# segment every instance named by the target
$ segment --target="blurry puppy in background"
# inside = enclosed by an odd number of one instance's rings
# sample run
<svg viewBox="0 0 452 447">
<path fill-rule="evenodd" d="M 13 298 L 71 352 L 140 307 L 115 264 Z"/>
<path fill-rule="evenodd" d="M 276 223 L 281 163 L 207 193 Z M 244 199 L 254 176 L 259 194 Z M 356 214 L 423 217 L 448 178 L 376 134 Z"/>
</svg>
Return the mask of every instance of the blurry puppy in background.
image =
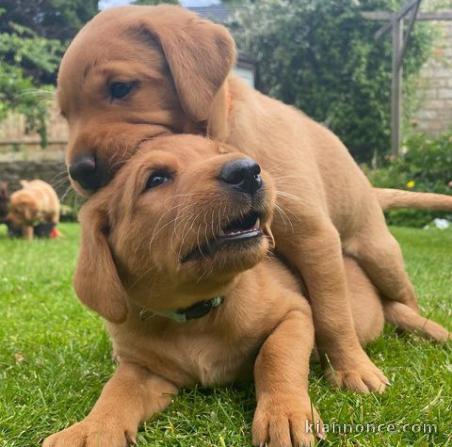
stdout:
<svg viewBox="0 0 452 447">
<path fill-rule="evenodd" d="M 60 213 L 60 203 L 57 194 L 51 185 L 41 180 L 34 180 L 30 181 L 22 180 L 21 182 L 22 188 L 11 195 L 8 215 L 6 218 L 8 222 L 13 228 L 20 229 L 23 238 L 29 240 L 33 239 L 34 233 L 33 227 L 38 224 L 48 224 L 54 226 L 58 225 Z"/>
<path fill-rule="evenodd" d="M 302 293 L 302 285 L 284 264 L 268 252 L 273 245 L 270 225 L 275 207 L 275 190 L 272 179 L 256 162 L 226 145 L 196 136 L 182 135 L 158 138 L 145 143 L 110 183 L 90 198 L 81 210 L 82 239 L 74 285 L 81 301 L 106 319 L 119 365 L 91 412 L 84 420 L 46 439 L 44 447 L 121 447 L 135 442 L 139 424 L 166 407 L 180 388 L 200 384 L 210 386 L 251 379 L 254 373 L 257 401 L 252 431 L 254 446 L 297 447 L 314 445 L 315 435 L 322 437 L 322 423 L 309 398 L 308 389 L 309 360 L 314 347 L 314 327 L 309 303 Z M 356 262 L 346 257 L 345 263 L 355 326 L 360 342 L 366 343 L 381 334 L 385 319 L 405 329 L 416 330 L 438 341 L 446 341 L 449 333 L 437 324 L 420 316 L 406 305 L 381 299 L 374 287 Z M 356 382 L 355 387 L 365 390 L 367 384 Z"/>
</svg>

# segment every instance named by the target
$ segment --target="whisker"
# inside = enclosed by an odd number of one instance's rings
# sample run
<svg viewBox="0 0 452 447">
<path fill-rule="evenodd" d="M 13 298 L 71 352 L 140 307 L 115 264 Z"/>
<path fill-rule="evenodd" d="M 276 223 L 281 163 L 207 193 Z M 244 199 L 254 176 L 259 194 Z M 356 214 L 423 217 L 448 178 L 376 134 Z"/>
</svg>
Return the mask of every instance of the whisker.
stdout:
<svg viewBox="0 0 452 447">
<path fill-rule="evenodd" d="M 299 202 L 302 202 L 302 200 L 298 197 L 294 195 L 283 191 L 277 190 L 276 193 L 279 196 L 291 199 L 292 200 Z"/>
<path fill-rule="evenodd" d="M 275 203 L 274 206 L 276 211 L 282 216 L 283 220 L 285 220 L 289 223 L 291 227 L 291 231 L 294 232 L 294 229 L 293 224 L 291 220 L 287 214 L 279 205 Z"/>
<path fill-rule="evenodd" d="M 63 202 L 66 197 L 71 190 L 72 189 L 70 185 L 63 194 L 60 199 L 61 202 Z"/>
</svg>

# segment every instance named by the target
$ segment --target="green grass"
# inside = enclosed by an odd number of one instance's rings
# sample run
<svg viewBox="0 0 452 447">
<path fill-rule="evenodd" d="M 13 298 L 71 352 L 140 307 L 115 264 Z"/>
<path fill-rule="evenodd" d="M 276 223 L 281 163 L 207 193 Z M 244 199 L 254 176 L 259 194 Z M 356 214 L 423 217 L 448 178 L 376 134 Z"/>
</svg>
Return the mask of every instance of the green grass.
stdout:
<svg viewBox="0 0 452 447">
<path fill-rule="evenodd" d="M 0 348 L 0 447 L 21 447 L 36 446 L 47 435 L 63 428 L 84 417 L 94 403 L 103 385 L 113 371 L 109 342 L 100 319 L 79 304 L 71 288 L 71 277 L 75 263 L 79 230 L 77 224 L 64 224 L 60 226 L 64 237 L 58 240 L 28 242 L 7 240 L 4 229 L 0 228 L 0 297 L 1 303 Z M 418 433 L 356 433 L 345 435 L 329 434 L 324 446 L 445 446 L 450 444 L 452 378 L 449 347 L 431 344 L 413 335 L 397 336 L 391 328 L 386 328 L 384 336 L 367 348 L 372 358 L 386 373 L 394 385 L 383 395 L 360 395 L 332 390 L 321 376 L 318 366 L 314 366 L 311 379 L 311 396 L 326 423 L 435 424 L 438 431 L 433 437 Z M 232 387 L 209 390 L 196 389 L 183 392 L 168 410 L 149 421 L 139 433 L 139 446 L 203 447 L 212 446 L 242 447 L 250 445 L 251 424 L 254 406 L 254 393 L 252 385 L 238 388 Z M 397 228 L 394 233 L 402 245 L 410 274 L 417 288 L 424 313 L 450 327 L 452 292 L 452 231 L 427 231 Z"/>
</svg>

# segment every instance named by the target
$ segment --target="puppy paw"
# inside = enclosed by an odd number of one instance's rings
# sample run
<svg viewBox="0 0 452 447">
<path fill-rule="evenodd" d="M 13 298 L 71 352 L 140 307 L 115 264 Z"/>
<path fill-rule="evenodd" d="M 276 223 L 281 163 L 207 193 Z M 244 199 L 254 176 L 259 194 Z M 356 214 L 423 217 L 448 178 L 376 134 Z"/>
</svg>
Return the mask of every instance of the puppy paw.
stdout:
<svg viewBox="0 0 452 447">
<path fill-rule="evenodd" d="M 301 397 L 294 394 L 293 396 L 285 396 L 261 397 L 258 402 L 253 421 L 253 445 L 261 447 L 265 446 L 272 447 L 311 447 L 316 445 L 316 438 L 323 439 L 324 437 L 323 424 L 317 412 L 311 404 L 309 397 Z"/>
<path fill-rule="evenodd" d="M 124 428 L 120 422 L 116 423 L 111 421 L 94 422 L 87 420 L 75 424 L 64 430 L 50 436 L 44 440 L 43 447 L 125 447 L 136 444 L 135 433 Z"/>
<path fill-rule="evenodd" d="M 341 362 L 337 365 L 330 365 L 326 371 L 326 377 L 331 384 L 335 387 L 355 392 L 367 393 L 372 392 L 383 393 L 390 382 L 382 372 L 366 357 L 359 362 L 351 362 L 348 364 Z"/>
</svg>

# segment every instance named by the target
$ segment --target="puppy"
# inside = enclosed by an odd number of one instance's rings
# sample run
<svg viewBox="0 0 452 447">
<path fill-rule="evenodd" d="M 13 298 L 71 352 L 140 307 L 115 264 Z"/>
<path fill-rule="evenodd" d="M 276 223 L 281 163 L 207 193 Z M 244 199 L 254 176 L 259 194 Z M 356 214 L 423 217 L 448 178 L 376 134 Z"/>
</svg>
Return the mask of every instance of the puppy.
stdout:
<svg viewBox="0 0 452 447">
<path fill-rule="evenodd" d="M 209 386 L 249 379 L 254 374 L 257 402 L 253 425 L 253 444 L 259 446 L 269 443 L 270 447 L 309 446 L 315 442 L 308 423 L 320 428 L 319 437 L 323 436 L 321 422 L 309 399 L 308 390 L 309 359 L 314 345 L 314 329 L 309 303 L 302 294 L 298 280 L 282 263 L 267 253 L 273 242 L 270 226 L 276 194 L 271 177 L 253 160 L 221 144 L 195 136 L 162 137 L 146 144 L 123 168 L 112 182 L 92 197 L 81 210 L 82 240 L 74 284 L 81 301 L 105 318 L 120 365 L 86 419 L 48 438 L 44 447 L 119 447 L 135 442 L 138 425 L 167 406 L 179 388 L 200 384 Z M 448 332 L 435 323 L 422 318 L 407 306 L 392 302 L 384 304 L 358 265 L 349 258 L 346 262 L 357 333 L 364 344 L 380 334 L 386 313 L 393 322 L 399 321 L 437 340 L 447 340 Z M 356 388 L 367 389 L 368 384 L 357 382 Z"/>
<path fill-rule="evenodd" d="M 59 221 L 60 205 L 58 197 L 52 186 L 41 180 L 21 181 L 22 188 L 11 195 L 10 208 L 7 216 L 7 220 L 13 228 L 20 228 L 24 238 L 29 240 L 33 239 L 34 232 L 32 227 L 38 223 L 45 223 L 57 225 Z"/>
<path fill-rule="evenodd" d="M 399 245 L 387 229 L 379 201 L 386 192 L 376 193 L 339 139 L 327 129 L 293 108 L 259 93 L 246 85 L 230 72 L 235 59 L 234 41 L 227 30 L 182 8 L 173 6 L 131 6 L 103 11 L 84 27 L 69 47 L 61 63 L 58 81 L 58 99 L 62 113 L 68 120 L 70 137 L 66 160 L 74 186 L 82 193 L 90 193 L 107 183 L 114 173 L 143 142 L 158 135 L 184 132 L 204 134 L 234 146 L 255 160 L 272 175 L 276 183 L 277 203 L 282 212 L 275 215 L 273 229 L 279 253 L 301 274 L 311 297 L 318 346 L 325 364 L 335 369 L 333 384 L 356 391 L 356 383 L 367 383 L 366 390 L 382 390 L 388 381 L 362 349 L 355 330 L 346 286 L 343 252 L 356 259 L 380 293 L 393 302 L 405 304 L 417 312 L 417 304 L 414 289 L 406 273 Z M 452 197 L 445 201 L 452 207 Z"/>
</svg>

